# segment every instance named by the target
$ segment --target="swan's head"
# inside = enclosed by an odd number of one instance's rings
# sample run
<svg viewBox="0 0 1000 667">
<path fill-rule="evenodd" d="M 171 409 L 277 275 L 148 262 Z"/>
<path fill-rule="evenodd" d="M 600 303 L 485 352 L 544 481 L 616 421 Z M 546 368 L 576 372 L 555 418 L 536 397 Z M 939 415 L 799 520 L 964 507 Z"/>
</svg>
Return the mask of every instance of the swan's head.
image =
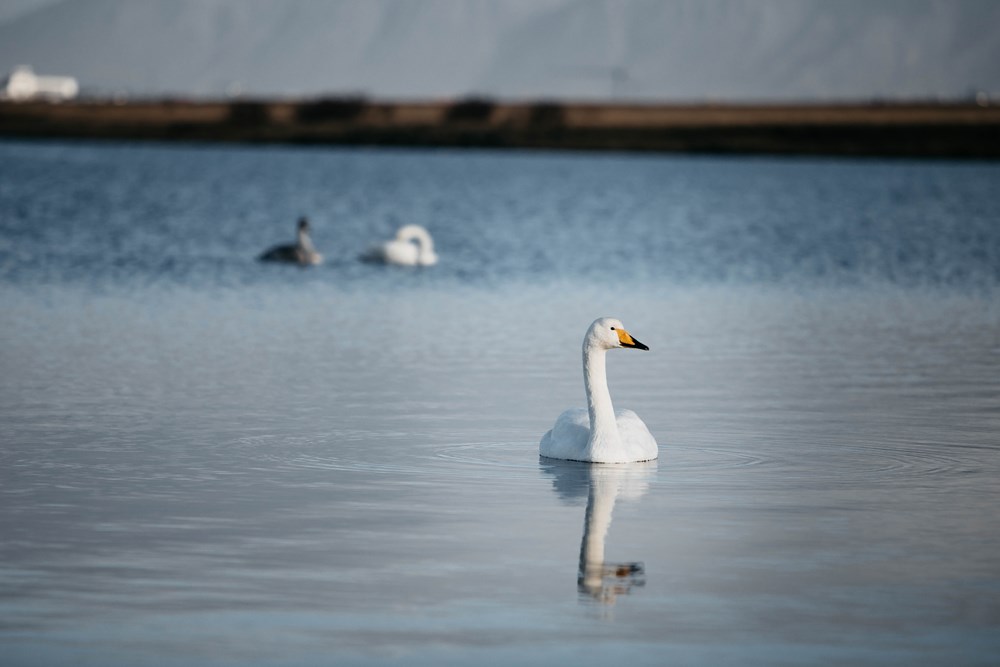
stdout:
<svg viewBox="0 0 1000 667">
<path fill-rule="evenodd" d="M 299 231 L 304 232 L 309 232 L 309 224 L 307 218 L 303 216 L 298 221 L 297 227 Z"/>
<path fill-rule="evenodd" d="M 631 348 L 649 350 L 647 346 L 637 340 L 625 329 L 620 320 L 613 318 L 601 318 L 594 321 L 588 330 L 584 340 L 584 348 L 593 347 L 600 349 Z"/>
</svg>

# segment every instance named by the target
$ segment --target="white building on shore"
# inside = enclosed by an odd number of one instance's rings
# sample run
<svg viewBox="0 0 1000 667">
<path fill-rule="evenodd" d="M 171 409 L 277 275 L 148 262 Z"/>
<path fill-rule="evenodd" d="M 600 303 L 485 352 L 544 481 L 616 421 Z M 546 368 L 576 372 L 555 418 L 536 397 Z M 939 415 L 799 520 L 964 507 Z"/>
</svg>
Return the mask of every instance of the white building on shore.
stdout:
<svg viewBox="0 0 1000 667">
<path fill-rule="evenodd" d="M 22 101 L 43 99 L 53 101 L 69 100 L 75 98 L 79 92 L 79 86 L 76 78 L 65 76 L 42 76 L 36 75 L 31 67 L 26 65 L 21 65 L 15 67 L 5 79 L 0 84 L 0 99 Z"/>
</svg>

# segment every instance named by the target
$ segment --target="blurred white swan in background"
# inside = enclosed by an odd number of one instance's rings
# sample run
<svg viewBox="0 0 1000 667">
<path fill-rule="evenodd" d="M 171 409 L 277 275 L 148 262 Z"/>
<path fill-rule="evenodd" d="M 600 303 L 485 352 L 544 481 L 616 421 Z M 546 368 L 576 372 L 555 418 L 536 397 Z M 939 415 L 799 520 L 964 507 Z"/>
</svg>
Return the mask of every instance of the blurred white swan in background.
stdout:
<svg viewBox="0 0 1000 667">
<path fill-rule="evenodd" d="M 624 347 L 648 350 L 647 346 L 634 339 L 616 318 L 601 318 L 591 323 L 583 342 L 583 365 L 588 409 L 567 409 L 557 419 L 554 427 L 543 436 L 539 450 L 541 457 L 599 463 L 622 463 L 653 460 L 659 455 L 656 441 L 640 418 L 630 410 L 614 411 L 606 379 L 606 350 Z"/>
<path fill-rule="evenodd" d="M 408 224 L 398 230 L 394 239 L 373 247 L 360 258 L 365 261 L 382 262 L 390 264 L 410 266 L 431 266 L 437 263 L 438 258 L 434 250 L 433 241 L 429 233 L 424 227 L 414 224 Z"/>
<path fill-rule="evenodd" d="M 309 235 L 309 224 L 306 217 L 301 217 L 298 222 L 297 229 L 297 240 L 295 244 L 275 246 L 261 254 L 257 259 L 261 261 L 295 263 L 302 265 L 313 265 L 320 264 L 324 258 L 315 250 Z"/>
</svg>

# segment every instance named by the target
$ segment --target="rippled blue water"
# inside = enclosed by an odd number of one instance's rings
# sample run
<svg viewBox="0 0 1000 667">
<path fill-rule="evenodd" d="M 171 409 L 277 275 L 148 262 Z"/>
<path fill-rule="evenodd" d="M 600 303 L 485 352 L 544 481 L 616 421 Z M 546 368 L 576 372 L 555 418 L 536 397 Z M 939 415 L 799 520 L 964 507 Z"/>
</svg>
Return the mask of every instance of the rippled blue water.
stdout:
<svg viewBox="0 0 1000 667">
<path fill-rule="evenodd" d="M 3 665 L 621 664 L 993 664 L 1000 648 L 1000 206 L 1000 164 L 980 163 L 40 143 L 0 142 L 0 651 Z M 591 466 L 538 460 L 537 441 L 563 408 L 583 404 L 579 346 L 585 327 L 600 315 L 617 315 L 652 350 L 612 353 L 608 370 L 616 406 L 635 409 L 660 441 L 661 459 L 653 466 Z M 423 271 L 362 264 L 356 256 L 410 221 L 426 225 L 434 236 L 441 263 Z M 299 215 L 309 215 L 324 265 L 305 269 L 259 264 L 253 257 L 275 243 L 291 241 Z M 606 566 L 579 576 L 582 550 Z"/>
</svg>

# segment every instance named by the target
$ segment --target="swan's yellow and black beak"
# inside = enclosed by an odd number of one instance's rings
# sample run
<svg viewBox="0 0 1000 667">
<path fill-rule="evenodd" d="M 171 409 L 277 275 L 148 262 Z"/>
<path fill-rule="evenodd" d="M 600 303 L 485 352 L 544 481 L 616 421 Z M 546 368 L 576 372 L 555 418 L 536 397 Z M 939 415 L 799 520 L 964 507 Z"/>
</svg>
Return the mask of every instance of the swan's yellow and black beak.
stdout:
<svg viewBox="0 0 1000 667">
<path fill-rule="evenodd" d="M 621 346 L 623 347 L 634 348 L 644 350 L 649 350 L 648 346 L 633 338 L 626 330 L 619 328 L 617 332 Z"/>
</svg>

